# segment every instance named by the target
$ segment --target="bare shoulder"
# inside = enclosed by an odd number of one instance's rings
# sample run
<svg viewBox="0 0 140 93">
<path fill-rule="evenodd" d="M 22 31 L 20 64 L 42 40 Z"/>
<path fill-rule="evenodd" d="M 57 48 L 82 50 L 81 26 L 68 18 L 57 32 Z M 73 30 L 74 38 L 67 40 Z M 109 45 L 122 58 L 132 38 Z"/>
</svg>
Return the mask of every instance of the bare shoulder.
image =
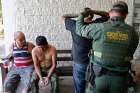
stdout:
<svg viewBox="0 0 140 93">
<path fill-rule="evenodd" d="M 35 47 L 33 43 L 29 42 L 28 43 L 28 49 L 30 52 L 31 54 L 32 49 Z"/>
<path fill-rule="evenodd" d="M 34 54 L 38 53 L 39 49 L 37 46 L 32 49 L 32 53 Z"/>
<path fill-rule="evenodd" d="M 35 47 L 35 45 L 33 43 L 29 42 L 28 41 L 28 46 L 31 47 Z"/>
<path fill-rule="evenodd" d="M 56 47 L 52 45 L 49 45 L 51 52 L 56 53 Z"/>
</svg>

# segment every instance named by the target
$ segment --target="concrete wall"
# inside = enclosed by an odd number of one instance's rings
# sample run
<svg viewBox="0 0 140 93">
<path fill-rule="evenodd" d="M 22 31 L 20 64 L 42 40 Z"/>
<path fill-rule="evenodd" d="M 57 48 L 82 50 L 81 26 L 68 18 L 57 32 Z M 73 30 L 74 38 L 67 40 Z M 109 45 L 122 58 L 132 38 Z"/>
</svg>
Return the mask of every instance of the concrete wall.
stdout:
<svg viewBox="0 0 140 93">
<path fill-rule="evenodd" d="M 140 6 L 139 6 L 139 8 L 138 7 L 137 8 L 135 8 L 136 17 L 134 17 L 134 23 L 140 23 Z M 140 5 L 140 4 L 139 4 Z"/>
<path fill-rule="evenodd" d="M 71 36 L 69 32 L 65 30 L 64 26 L 60 24 L 59 16 L 60 16 L 66 13 L 79 13 L 85 7 L 89 7 L 93 9 L 107 10 L 108 11 L 111 5 L 116 1 L 119 1 L 117 0 L 80 0 L 80 2 L 77 0 L 2 0 L 3 10 L 4 25 L 5 29 L 5 33 L 6 49 L 8 48 L 10 43 L 11 43 L 13 36 L 13 32 L 16 31 L 21 31 L 25 32 L 27 39 L 28 40 L 34 42 L 37 35 L 45 35 L 50 43 L 56 46 L 57 48 L 62 49 L 67 49 L 71 48 Z M 122 0 L 125 1 L 129 4 L 129 18 L 128 16 L 127 21 L 130 25 L 132 23 L 133 3 L 134 0 Z M 5 52 L 8 53 L 8 51 Z"/>
<path fill-rule="evenodd" d="M 136 25 L 134 25 L 136 29 L 136 30 L 139 34 L 140 37 L 140 0 L 135 0 L 135 4 L 134 7 L 135 5 L 134 18 L 133 16 L 134 20 L 134 24 Z M 140 73 L 140 42 L 139 45 L 134 55 L 133 66 L 132 64 L 133 70 L 134 70 Z M 140 87 L 140 82 L 138 82 L 139 84 Z"/>
<path fill-rule="evenodd" d="M 134 23 L 140 23 L 140 0 L 135 0 L 134 5 L 135 10 L 134 8 L 134 14 L 137 14 L 135 15 L 134 16 Z"/>
</svg>

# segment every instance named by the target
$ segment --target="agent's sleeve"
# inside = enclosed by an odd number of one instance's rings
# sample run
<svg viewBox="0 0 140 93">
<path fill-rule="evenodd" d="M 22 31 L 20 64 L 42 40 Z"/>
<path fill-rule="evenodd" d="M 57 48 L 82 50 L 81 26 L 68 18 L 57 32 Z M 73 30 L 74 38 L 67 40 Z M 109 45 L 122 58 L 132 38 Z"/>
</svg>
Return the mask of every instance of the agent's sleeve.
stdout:
<svg viewBox="0 0 140 93">
<path fill-rule="evenodd" d="M 109 17 L 99 17 L 101 18 L 96 18 L 94 21 L 94 23 L 101 23 L 105 22 L 109 20 Z"/>
<path fill-rule="evenodd" d="M 76 23 L 76 33 L 80 36 L 85 37 L 91 39 L 95 39 L 97 34 L 100 34 L 97 32 L 99 32 L 101 28 L 100 29 L 100 24 L 96 23 L 93 23 L 88 25 L 84 23 L 84 16 L 80 15 Z"/>
<path fill-rule="evenodd" d="M 130 51 L 130 56 L 133 57 L 133 55 L 137 48 L 139 42 L 139 38 L 138 34 L 135 30 L 134 28 L 132 32 L 134 32 L 132 34 L 132 38 L 130 47 L 129 51 L 130 49 L 129 53 Z"/>
</svg>

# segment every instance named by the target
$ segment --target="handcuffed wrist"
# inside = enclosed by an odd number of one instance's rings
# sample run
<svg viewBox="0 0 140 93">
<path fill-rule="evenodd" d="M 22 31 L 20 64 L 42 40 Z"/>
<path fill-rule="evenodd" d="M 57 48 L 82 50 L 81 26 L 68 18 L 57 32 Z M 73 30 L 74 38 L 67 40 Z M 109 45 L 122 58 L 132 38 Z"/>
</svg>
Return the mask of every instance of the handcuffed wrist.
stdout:
<svg viewBox="0 0 140 93">
<path fill-rule="evenodd" d="M 43 81 L 43 78 L 40 78 L 40 81 Z"/>
</svg>

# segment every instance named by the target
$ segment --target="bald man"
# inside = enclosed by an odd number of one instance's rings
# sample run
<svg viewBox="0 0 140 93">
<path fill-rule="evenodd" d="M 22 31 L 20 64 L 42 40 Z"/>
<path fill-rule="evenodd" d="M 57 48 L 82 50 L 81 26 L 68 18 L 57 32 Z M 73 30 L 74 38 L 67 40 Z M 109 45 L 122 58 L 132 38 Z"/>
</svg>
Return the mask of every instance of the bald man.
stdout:
<svg viewBox="0 0 140 93">
<path fill-rule="evenodd" d="M 18 31 L 14 33 L 14 42 L 11 47 L 11 51 L 13 58 L 13 65 L 8 73 L 6 78 L 4 82 L 4 93 L 15 93 L 15 91 L 19 81 L 21 81 L 21 84 L 22 82 L 24 88 L 23 89 L 21 92 L 22 93 L 29 93 L 28 91 L 30 87 L 31 81 L 31 77 L 33 70 L 33 62 L 31 54 L 32 50 L 34 46 L 32 43 L 28 42 L 26 42 L 25 36 L 23 32 L 19 31 Z"/>
</svg>

